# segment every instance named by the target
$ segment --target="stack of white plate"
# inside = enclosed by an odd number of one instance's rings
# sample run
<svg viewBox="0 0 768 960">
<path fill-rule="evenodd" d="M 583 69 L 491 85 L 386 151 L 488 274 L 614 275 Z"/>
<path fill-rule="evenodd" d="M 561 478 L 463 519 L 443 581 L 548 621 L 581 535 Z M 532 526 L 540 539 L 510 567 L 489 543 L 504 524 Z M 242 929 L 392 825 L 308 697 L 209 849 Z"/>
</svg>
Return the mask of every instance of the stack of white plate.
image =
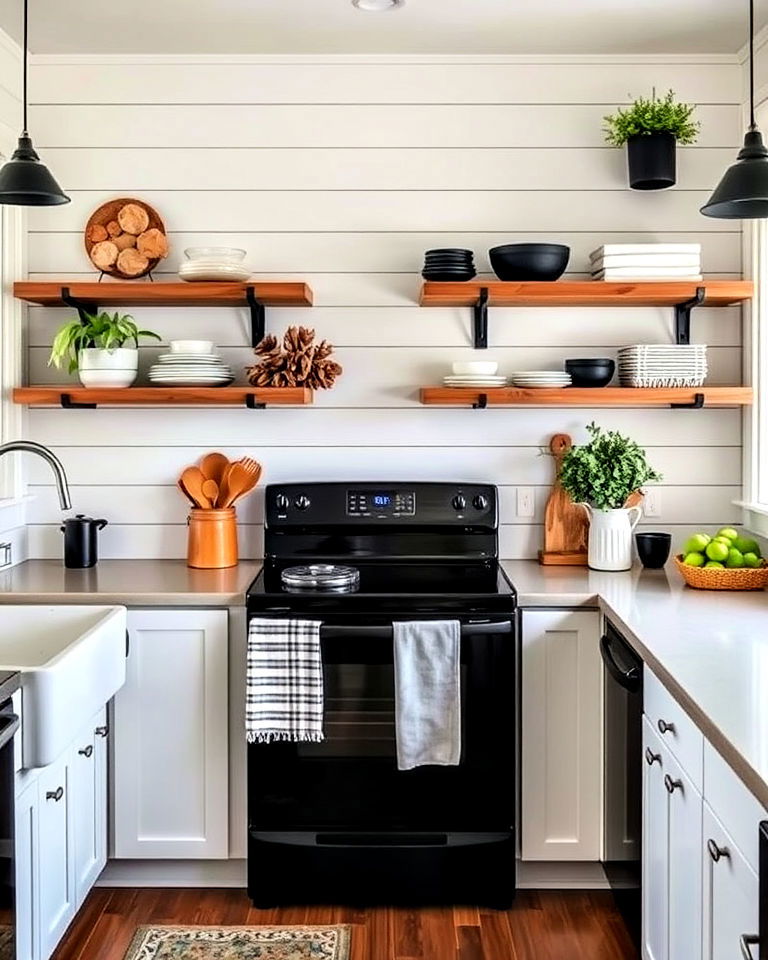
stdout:
<svg viewBox="0 0 768 960">
<path fill-rule="evenodd" d="M 179 266 L 179 275 L 182 280 L 193 282 L 215 281 L 224 282 L 243 282 L 250 278 L 252 271 L 243 263 L 246 251 L 238 248 L 218 247 L 197 247 L 185 249 L 186 261 Z"/>
<path fill-rule="evenodd" d="M 622 386 L 651 388 L 656 387 L 690 387 L 703 385 L 708 374 L 707 353 L 707 346 L 702 344 L 685 345 L 655 344 L 637 344 L 618 349 L 618 369 L 619 381 Z"/>
<path fill-rule="evenodd" d="M 201 387 L 226 386 L 234 380 L 234 375 L 230 367 L 224 363 L 222 358 L 214 354 L 184 353 L 174 352 L 160 355 L 157 362 L 149 370 L 149 380 L 153 385 L 174 386 L 194 386 Z"/>
<path fill-rule="evenodd" d="M 570 374 L 560 371 L 518 371 L 512 373 L 512 381 L 514 385 L 523 388 L 560 388 L 570 386 L 572 381 Z"/>
<path fill-rule="evenodd" d="M 508 377 L 498 374 L 498 363 L 494 361 L 459 361 L 452 364 L 452 373 L 443 378 L 444 385 L 448 387 L 484 388 L 501 387 L 506 386 L 508 382 Z"/>
</svg>

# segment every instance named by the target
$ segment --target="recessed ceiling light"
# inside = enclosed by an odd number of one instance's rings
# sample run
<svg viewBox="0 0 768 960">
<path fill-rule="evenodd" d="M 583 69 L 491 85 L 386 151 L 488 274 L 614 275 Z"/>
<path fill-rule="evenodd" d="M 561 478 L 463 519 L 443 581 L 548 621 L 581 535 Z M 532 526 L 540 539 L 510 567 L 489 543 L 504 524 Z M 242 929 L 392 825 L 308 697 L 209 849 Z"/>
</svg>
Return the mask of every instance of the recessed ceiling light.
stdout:
<svg viewBox="0 0 768 960">
<path fill-rule="evenodd" d="M 377 12 L 389 10 L 403 6 L 405 0 L 352 0 L 352 4 L 359 9 L 367 11 Z"/>
</svg>

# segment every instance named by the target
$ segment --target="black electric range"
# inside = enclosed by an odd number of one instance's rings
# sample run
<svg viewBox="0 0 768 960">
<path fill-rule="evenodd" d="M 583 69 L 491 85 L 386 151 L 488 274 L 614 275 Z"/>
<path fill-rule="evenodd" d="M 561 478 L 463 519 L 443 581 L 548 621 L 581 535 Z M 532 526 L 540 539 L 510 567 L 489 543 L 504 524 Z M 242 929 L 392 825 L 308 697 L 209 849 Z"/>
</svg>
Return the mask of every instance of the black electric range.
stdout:
<svg viewBox="0 0 768 960">
<path fill-rule="evenodd" d="M 397 482 L 271 485 L 266 488 L 264 568 L 248 592 L 248 616 L 320 620 L 324 686 L 324 738 L 323 742 L 253 744 L 248 747 L 249 892 L 255 903 L 482 903 L 506 907 L 515 892 L 515 867 L 516 594 L 498 562 L 498 496 L 495 486 L 481 484 Z M 461 627 L 462 756 L 458 767 L 427 766 L 401 772 L 396 763 L 393 621 L 456 619 Z"/>
</svg>

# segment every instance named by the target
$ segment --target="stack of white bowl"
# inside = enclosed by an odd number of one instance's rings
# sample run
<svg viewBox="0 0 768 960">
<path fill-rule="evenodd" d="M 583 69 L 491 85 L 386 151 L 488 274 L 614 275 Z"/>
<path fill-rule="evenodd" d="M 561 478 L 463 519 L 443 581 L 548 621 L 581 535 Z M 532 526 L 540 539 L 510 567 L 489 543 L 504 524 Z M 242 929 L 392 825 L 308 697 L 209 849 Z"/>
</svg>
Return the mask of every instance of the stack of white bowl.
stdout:
<svg viewBox="0 0 768 960">
<path fill-rule="evenodd" d="M 483 388 L 502 387 L 507 385 L 507 376 L 497 375 L 498 363 L 491 361 L 474 361 L 470 362 L 456 362 L 452 364 L 452 374 L 444 377 L 443 382 L 446 387 Z"/>
<path fill-rule="evenodd" d="M 249 279 L 252 271 L 243 263 L 247 251 L 238 248 L 220 247 L 195 247 L 185 249 L 186 261 L 179 266 L 179 275 L 182 280 L 193 282 L 215 281 L 224 282 L 243 282 Z"/>
<path fill-rule="evenodd" d="M 170 352 L 159 356 L 158 361 L 150 368 L 149 379 L 152 385 L 201 387 L 226 386 L 234 380 L 234 375 L 230 367 L 214 351 L 213 341 L 193 340 L 176 340 L 169 343 Z"/>
</svg>

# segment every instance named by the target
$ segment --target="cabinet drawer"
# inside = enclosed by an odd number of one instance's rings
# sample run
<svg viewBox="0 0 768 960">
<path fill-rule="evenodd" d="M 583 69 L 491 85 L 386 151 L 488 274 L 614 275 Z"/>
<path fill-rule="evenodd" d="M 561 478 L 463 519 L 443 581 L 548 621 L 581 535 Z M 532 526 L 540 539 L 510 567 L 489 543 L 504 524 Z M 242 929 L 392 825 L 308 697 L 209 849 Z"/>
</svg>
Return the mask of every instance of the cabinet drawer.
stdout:
<svg viewBox="0 0 768 960">
<path fill-rule="evenodd" d="M 705 740 L 704 747 L 704 792 L 706 801 L 740 850 L 753 871 L 758 871 L 758 827 L 760 821 L 768 818 L 768 813 L 750 792 L 737 775 L 710 743 Z"/>
<path fill-rule="evenodd" d="M 644 711 L 650 723 L 659 734 L 662 741 L 675 756 L 696 788 L 701 791 L 703 782 L 703 735 L 686 713 L 651 671 L 646 668 L 644 672 Z"/>
</svg>

